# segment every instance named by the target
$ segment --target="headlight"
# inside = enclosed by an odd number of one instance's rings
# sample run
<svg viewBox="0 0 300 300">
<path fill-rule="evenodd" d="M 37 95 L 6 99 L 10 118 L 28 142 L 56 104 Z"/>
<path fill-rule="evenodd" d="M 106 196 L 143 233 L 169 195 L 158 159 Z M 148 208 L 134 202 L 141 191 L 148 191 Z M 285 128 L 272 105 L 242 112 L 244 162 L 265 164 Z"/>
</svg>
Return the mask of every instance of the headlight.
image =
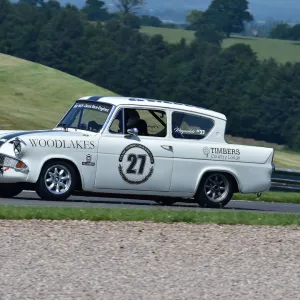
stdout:
<svg viewBox="0 0 300 300">
<path fill-rule="evenodd" d="M 14 158 L 1 154 L 0 157 L 0 167 L 4 167 L 11 168 L 15 169 L 17 171 L 26 172 L 28 171 L 28 167 L 24 162 Z"/>
</svg>

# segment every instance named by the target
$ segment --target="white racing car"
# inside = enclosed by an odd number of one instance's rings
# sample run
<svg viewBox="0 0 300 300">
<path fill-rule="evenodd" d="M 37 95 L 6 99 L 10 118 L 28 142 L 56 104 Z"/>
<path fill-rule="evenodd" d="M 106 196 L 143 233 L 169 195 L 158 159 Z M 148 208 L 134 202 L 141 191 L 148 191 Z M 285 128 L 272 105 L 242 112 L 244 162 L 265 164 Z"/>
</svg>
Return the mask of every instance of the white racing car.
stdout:
<svg viewBox="0 0 300 300">
<path fill-rule="evenodd" d="M 273 163 L 274 149 L 268 148 L 229 144 L 224 139 L 226 118 L 223 114 L 189 105 L 157 100 L 120 97 L 108 97 L 95 96 L 81 98 L 75 102 L 56 127 L 51 130 L 25 131 L 0 131 L 0 197 L 12 197 L 17 195 L 23 190 L 34 190 L 44 200 L 66 200 L 71 194 L 94 193 L 124 196 L 147 197 L 161 203 L 171 204 L 182 199 L 195 202 L 204 207 L 223 207 L 231 200 L 233 193 L 258 193 L 269 190 L 271 183 L 271 177 L 274 167 Z"/>
</svg>

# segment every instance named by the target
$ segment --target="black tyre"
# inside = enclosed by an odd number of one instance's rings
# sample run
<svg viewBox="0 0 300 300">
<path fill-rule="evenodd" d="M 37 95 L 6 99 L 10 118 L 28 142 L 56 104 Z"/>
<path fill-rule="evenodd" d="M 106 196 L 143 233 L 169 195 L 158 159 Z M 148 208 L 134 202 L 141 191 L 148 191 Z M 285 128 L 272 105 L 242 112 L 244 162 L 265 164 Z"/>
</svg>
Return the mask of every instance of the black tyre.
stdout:
<svg viewBox="0 0 300 300">
<path fill-rule="evenodd" d="M 233 185 L 232 178 L 227 174 L 223 173 L 219 173 L 209 173 L 202 179 L 195 197 L 196 202 L 202 207 L 211 208 L 221 208 L 228 204 L 232 198 L 233 192 Z"/>
<path fill-rule="evenodd" d="M 73 165 L 65 161 L 52 161 L 45 164 L 42 170 L 38 181 L 36 187 L 36 191 L 39 196 L 45 200 L 66 200 L 72 193 L 77 183 L 77 173 Z"/>
<path fill-rule="evenodd" d="M 22 192 L 22 188 L 20 184 L 14 183 L 13 184 L 9 183 L 10 184 L 0 184 L 0 198 L 11 198 L 15 196 L 16 196 Z"/>
</svg>

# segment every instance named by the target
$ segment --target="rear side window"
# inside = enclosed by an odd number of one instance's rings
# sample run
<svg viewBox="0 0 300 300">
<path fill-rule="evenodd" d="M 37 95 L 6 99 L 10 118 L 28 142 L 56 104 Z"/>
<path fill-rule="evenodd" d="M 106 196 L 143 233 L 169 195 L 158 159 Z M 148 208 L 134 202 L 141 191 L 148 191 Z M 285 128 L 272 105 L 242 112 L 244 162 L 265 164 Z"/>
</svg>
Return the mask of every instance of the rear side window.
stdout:
<svg viewBox="0 0 300 300">
<path fill-rule="evenodd" d="M 209 133 L 212 129 L 214 125 L 214 121 L 209 118 L 197 115 L 187 113 L 177 112 L 172 112 L 172 134 L 174 138 L 185 139 L 190 139 L 197 140 L 205 138 Z"/>
</svg>

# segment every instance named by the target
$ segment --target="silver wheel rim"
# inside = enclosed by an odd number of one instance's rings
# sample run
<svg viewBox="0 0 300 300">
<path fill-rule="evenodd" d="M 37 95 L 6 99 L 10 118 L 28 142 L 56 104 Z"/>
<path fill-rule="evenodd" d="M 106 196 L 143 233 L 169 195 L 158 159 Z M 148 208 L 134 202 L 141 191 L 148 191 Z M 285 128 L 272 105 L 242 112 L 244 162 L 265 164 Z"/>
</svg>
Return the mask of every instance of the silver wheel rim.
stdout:
<svg viewBox="0 0 300 300">
<path fill-rule="evenodd" d="M 206 180 L 204 186 L 204 191 L 206 196 L 210 201 L 219 203 L 226 199 L 228 195 L 229 191 L 229 182 L 225 176 L 221 174 L 211 174 Z"/>
<path fill-rule="evenodd" d="M 72 182 L 71 177 L 71 175 L 68 169 L 63 166 L 59 165 L 56 165 L 49 167 L 45 174 L 44 178 L 44 182 L 46 187 L 52 194 L 59 195 L 65 194 L 70 188 Z"/>
</svg>

